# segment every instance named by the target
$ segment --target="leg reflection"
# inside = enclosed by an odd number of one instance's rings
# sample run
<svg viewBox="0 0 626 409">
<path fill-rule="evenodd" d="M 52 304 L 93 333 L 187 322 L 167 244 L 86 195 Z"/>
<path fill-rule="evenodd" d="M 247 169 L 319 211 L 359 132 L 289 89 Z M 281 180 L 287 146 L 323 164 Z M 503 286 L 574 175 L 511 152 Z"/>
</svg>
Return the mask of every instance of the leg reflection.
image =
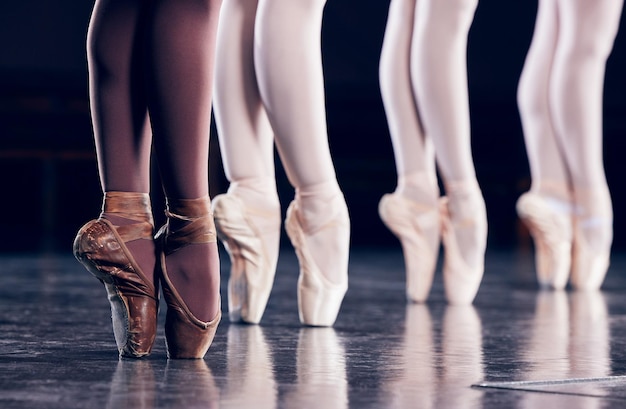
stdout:
<svg viewBox="0 0 626 409">
<path fill-rule="evenodd" d="M 575 292 L 570 295 L 570 318 L 571 326 L 570 331 L 571 337 L 569 346 L 570 364 L 570 377 L 579 378 L 588 378 L 605 377 L 611 375 L 610 358 L 610 348 L 609 344 L 610 334 L 608 323 L 608 314 L 606 302 L 601 292 L 591 291 L 587 292 Z M 590 400 L 584 407 L 588 409 L 600 407 L 601 403 L 598 399 Z M 602 394 L 600 389 L 597 394 Z"/>
<path fill-rule="evenodd" d="M 533 381 L 551 381 L 575 378 L 599 378 L 609 376 L 610 370 L 608 314 L 605 300 L 600 292 L 576 292 L 569 295 L 564 292 L 538 292 L 532 332 L 525 358 L 529 365 L 530 369 L 527 379 Z M 552 395 L 537 393 L 530 393 L 526 395 L 521 407 L 528 408 L 543 407 L 552 403 Z M 603 402 L 598 399 L 576 399 L 569 407 L 592 409 L 599 407 Z M 585 393 L 592 393 L 593 383 L 584 383 Z"/>
<path fill-rule="evenodd" d="M 568 346 L 569 340 L 569 310 L 567 293 L 560 291 L 539 291 L 536 297 L 535 313 L 532 323 L 530 343 L 526 349 L 527 353 L 526 361 L 530 364 L 530 380 L 558 379 L 567 378 L 569 371 Z"/>
<path fill-rule="evenodd" d="M 220 393 L 209 368 L 203 359 L 194 359 L 192 360 L 168 360 L 165 373 L 164 389 L 159 391 L 159 406 L 175 408 L 218 408 Z"/>
<path fill-rule="evenodd" d="M 277 386 L 275 380 L 271 355 L 261 327 L 254 325 L 230 325 L 228 332 L 227 350 L 228 368 L 228 382 L 222 398 L 222 407 L 232 408 L 251 407 L 262 409 L 274 409 L 277 405 Z"/>
<path fill-rule="evenodd" d="M 439 384 L 440 393 L 438 393 L 437 407 L 459 408 L 464 407 L 481 407 L 480 402 L 483 394 L 468 387 L 484 378 L 482 339 L 482 323 L 474 307 L 470 305 L 450 305 L 446 307 L 443 319 L 442 346 L 442 374 Z"/>
<path fill-rule="evenodd" d="M 421 408 L 429 409 L 434 407 L 434 401 L 437 370 L 435 366 L 432 323 L 430 312 L 426 304 L 407 304 L 404 339 L 398 355 L 391 365 L 396 366 L 400 374 L 397 378 L 388 382 L 389 394 L 388 402 L 390 408 L 400 408 L 413 407 L 418 401 Z"/>
<path fill-rule="evenodd" d="M 569 310 L 567 293 L 563 291 L 541 291 L 537 293 L 535 304 L 535 312 L 532 322 L 531 334 L 524 359 L 529 366 L 528 380 L 533 381 L 556 379 L 566 379 L 569 373 L 568 345 L 569 341 Z M 552 404 L 552 397 L 546 394 L 536 393 L 527 393 L 520 406 L 522 408 L 529 408 L 545 407 Z"/>
<path fill-rule="evenodd" d="M 441 345 L 437 343 L 438 338 L 434 333 L 430 310 L 426 304 L 412 304 L 407 306 L 404 339 L 396 362 L 401 374 L 389 383 L 389 407 L 394 408 L 419 407 L 424 408 L 453 407 L 479 407 L 482 394 L 469 386 L 483 378 L 482 328 L 480 318 L 472 305 L 450 305 L 446 306 L 442 324 Z"/>
<path fill-rule="evenodd" d="M 346 375 L 346 364 L 345 351 L 333 328 L 304 328 L 300 330 L 297 354 L 297 384 L 295 390 L 285 396 L 283 407 L 312 408 L 339 409 L 348 408 L 348 385 Z"/>
<path fill-rule="evenodd" d="M 128 360 L 120 359 L 112 379 L 107 409 L 129 408 L 140 409 L 150 409 L 155 407 L 155 395 L 156 387 L 154 371 L 152 365 L 149 361 L 141 360 Z"/>
</svg>

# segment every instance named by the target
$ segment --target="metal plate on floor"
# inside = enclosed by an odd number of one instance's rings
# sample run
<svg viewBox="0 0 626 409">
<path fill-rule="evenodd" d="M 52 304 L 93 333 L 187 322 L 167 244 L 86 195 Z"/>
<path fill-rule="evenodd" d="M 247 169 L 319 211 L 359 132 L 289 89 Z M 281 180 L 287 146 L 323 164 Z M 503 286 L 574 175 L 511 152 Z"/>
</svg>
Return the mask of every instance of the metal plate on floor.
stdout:
<svg viewBox="0 0 626 409">
<path fill-rule="evenodd" d="M 626 376 L 611 376 L 609 377 L 587 378 L 575 378 L 551 380 L 524 381 L 506 382 L 485 382 L 471 385 L 476 388 L 485 388 L 537 392 L 592 397 L 619 399 L 626 399 Z"/>
</svg>

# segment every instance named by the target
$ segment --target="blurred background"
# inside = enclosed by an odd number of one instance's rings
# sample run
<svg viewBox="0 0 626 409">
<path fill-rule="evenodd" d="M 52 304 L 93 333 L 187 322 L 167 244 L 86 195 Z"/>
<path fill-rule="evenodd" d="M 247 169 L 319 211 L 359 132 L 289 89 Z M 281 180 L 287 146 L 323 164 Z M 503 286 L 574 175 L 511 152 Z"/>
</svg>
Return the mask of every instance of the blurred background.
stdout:
<svg viewBox="0 0 626 409">
<path fill-rule="evenodd" d="M 0 252 L 70 252 L 73 237 L 79 227 L 99 213 L 101 197 L 89 114 L 85 46 L 86 31 L 93 1 L 57 0 L 22 0 L 18 2 L 2 1 L 0 8 Z M 394 190 L 396 179 L 393 155 L 378 86 L 378 62 L 389 0 L 328 0 L 322 34 L 329 136 L 339 180 L 344 190 L 352 216 L 353 246 L 400 246 L 397 241 L 384 227 L 377 216 L 377 204 L 382 195 Z M 469 38 L 468 62 L 474 157 L 479 181 L 485 196 L 489 219 L 489 247 L 495 249 L 529 245 L 527 234 L 517 220 L 514 208 L 516 199 L 529 187 L 529 173 L 515 97 L 517 82 L 531 38 L 537 4 L 534 0 L 480 0 Z M 622 15 L 622 26 L 608 63 L 605 87 L 605 165 L 614 201 L 615 219 L 615 251 L 626 248 L 626 185 L 623 180 L 626 163 L 626 32 Z M 213 134 L 211 153 L 211 195 L 219 194 L 227 187 L 221 168 L 217 138 Z M 294 194 L 280 166 L 278 170 L 279 190 L 285 208 Z M 154 185 L 156 217 L 160 215 L 158 180 Z"/>
</svg>

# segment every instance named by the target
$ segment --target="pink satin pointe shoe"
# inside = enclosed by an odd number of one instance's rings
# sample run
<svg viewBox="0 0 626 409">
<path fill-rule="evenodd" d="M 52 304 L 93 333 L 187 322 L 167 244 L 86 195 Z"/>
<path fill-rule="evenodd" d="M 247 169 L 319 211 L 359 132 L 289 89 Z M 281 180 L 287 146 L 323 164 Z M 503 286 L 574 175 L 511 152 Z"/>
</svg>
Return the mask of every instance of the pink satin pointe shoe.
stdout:
<svg viewBox="0 0 626 409">
<path fill-rule="evenodd" d="M 329 213 L 334 213 L 324 225 L 305 228 L 297 200 L 292 201 L 287 211 L 285 223 L 285 227 L 289 238 L 296 251 L 300 267 L 298 283 L 298 303 L 300 320 L 302 324 L 312 326 L 332 326 L 335 322 L 348 286 L 347 261 L 347 255 L 349 251 L 349 236 L 338 250 L 344 252 L 346 262 L 336 268 L 342 273 L 337 282 L 330 281 L 320 270 L 307 245 L 307 236 L 311 236 L 323 230 L 337 225 L 349 224 L 349 218 L 343 197 L 341 197 L 341 205 L 337 204 L 333 206 L 334 201 L 329 202 Z"/>
<path fill-rule="evenodd" d="M 573 237 L 571 205 L 565 202 L 544 198 L 535 193 L 529 192 L 521 195 L 517 202 L 516 209 L 519 216 L 529 230 L 535 245 L 535 258 L 537 277 L 540 287 L 558 290 L 562 290 L 566 286 L 572 265 L 572 243 Z"/>
<path fill-rule="evenodd" d="M 212 215 L 210 211 L 210 202 L 208 196 L 203 198 L 177 201 L 177 214 L 167 210 L 168 222 L 160 229 L 155 238 L 160 246 L 160 259 L 157 264 L 164 297 L 167 305 L 165 332 L 168 359 L 202 359 L 206 354 L 212 342 L 221 318 L 221 310 L 211 321 L 206 322 L 199 319 L 192 313 L 170 280 L 166 266 L 166 257 L 188 245 L 194 244 L 211 243 L 216 241 L 215 229 Z M 170 230 L 169 220 L 173 218 L 189 221 L 187 225 L 175 231 Z M 216 296 L 208 293 L 207 297 Z"/>
<path fill-rule="evenodd" d="M 413 201 L 395 193 L 384 195 L 379 204 L 379 214 L 383 222 L 396 236 L 400 240 L 404 256 L 406 271 L 406 293 L 409 301 L 419 303 L 425 302 L 431 289 L 438 256 L 440 239 L 440 213 L 438 207 L 432 207 Z"/>
<path fill-rule="evenodd" d="M 574 233 L 572 257 L 572 267 L 570 281 L 572 286 L 575 290 L 590 291 L 594 291 L 600 289 L 609 267 L 610 261 L 610 254 L 611 240 L 606 244 L 591 243 L 585 236 L 583 230 L 587 228 L 597 228 L 612 229 L 612 221 L 609 219 L 601 219 L 581 218 L 577 217 L 574 222 Z"/>
<path fill-rule="evenodd" d="M 229 317 L 232 322 L 245 322 L 251 324 L 258 324 L 263 316 L 272 288 L 276 269 L 278 254 L 270 255 L 257 228 L 249 216 L 250 212 L 254 212 L 257 216 L 261 215 L 257 210 L 248 208 L 239 197 L 230 194 L 223 194 L 215 197 L 212 202 L 212 207 L 218 236 L 223 243 L 230 257 L 231 263 L 231 268 L 228 286 L 228 299 Z M 279 219 L 277 229 L 281 228 Z"/>
<path fill-rule="evenodd" d="M 147 274 L 153 275 L 153 271 L 143 272 L 126 245 L 128 242 L 140 239 L 152 240 L 153 224 L 149 195 L 130 192 L 106 192 L 103 212 L 111 213 L 136 222 L 125 226 L 115 226 L 108 220 L 101 217 L 86 224 L 80 229 L 74 241 L 73 250 L 75 256 L 86 269 L 103 283 L 106 289 L 111 308 L 111 315 L 115 339 L 120 356 L 138 358 L 144 357 L 150 354 L 156 336 L 158 304 L 158 287 L 147 278 Z"/>
<path fill-rule="evenodd" d="M 477 294 L 484 272 L 484 256 L 486 247 L 487 229 L 487 223 L 484 205 L 480 196 L 480 205 L 474 200 L 472 209 L 465 208 L 462 212 L 468 215 L 457 221 L 450 204 L 449 197 L 442 197 L 440 201 L 440 207 L 442 223 L 442 239 L 445 251 L 444 256 L 443 275 L 445 292 L 448 303 L 453 304 L 471 304 Z M 466 261 L 460 248 L 458 235 L 459 231 L 471 229 L 476 260 L 470 264 Z M 472 206 L 471 200 L 466 200 L 464 206 Z"/>
</svg>

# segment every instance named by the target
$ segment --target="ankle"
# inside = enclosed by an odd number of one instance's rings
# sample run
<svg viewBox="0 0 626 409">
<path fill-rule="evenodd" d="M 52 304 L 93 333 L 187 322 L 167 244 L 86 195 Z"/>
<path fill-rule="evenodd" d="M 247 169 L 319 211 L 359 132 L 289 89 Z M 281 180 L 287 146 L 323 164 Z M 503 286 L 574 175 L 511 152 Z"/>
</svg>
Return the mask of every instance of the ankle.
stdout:
<svg viewBox="0 0 626 409">
<path fill-rule="evenodd" d="M 457 181 L 446 183 L 446 194 L 448 201 L 448 209 L 450 217 L 452 221 L 464 223 L 468 220 L 473 220 L 486 218 L 486 213 L 484 200 L 478 183 L 474 180 Z"/>
<path fill-rule="evenodd" d="M 149 195 L 144 193 L 126 192 L 105 192 L 103 200 L 102 211 L 100 217 L 108 220 L 113 224 L 120 235 L 125 242 L 133 241 L 139 239 L 145 239 L 152 240 L 154 225 L 150 200 Z"/>
<path fill-rule="evenodd" d="M 612 202 L 609 190 L 606 188 L 594 188 L 592 189 L 576 188 L 574 193 L 576 216 L 581 219 L 604 219 L 612 222 L 613 216 Z"/>
<path fill-rule="evenodd" d="M 107 220 L 114 226 L 145 276 L 150 283 L 154 283 L 154 273 L 156 258 L 153 236 L 154 228 L 150 198 L 147 193 L 124 192 L 105 192 L 100 218 Z"/>
<path fill-rule="evenodd" d="M 247 198 L 257 200 L 272 202 L 278 202 L 278 197 L 276 183 L 273 178 L 264 178 L 253 178 L 234 181 L 230 183 L 227 193 L 237 196 L 243 199 Z"/>
<path fill-rule="evenodd" d="M 167 222 L 160 234 L 165 234 L 165 248 L 166 254 L 170 254 L 190 244 L 198 244 L 216 242 L 216 237 L 212 214 L 210 208 L 210 200 L 208 196 L 194 199 L 176 199 L 168 198 L 166 210 Z"/>
<path fill-rule="evenodd" d="M 446 184 L 447 201 L 443 207 L 444 219 L 448 219 L 449 223 L 444 223 L 444 234 L 453 237 L 461 257 L 468 267 L 475 268 L 483 265 L 487 234 L 487 221 L 485 204 L 478 183 L 474 180 L 455 182 Z M 444 245 L 446 240 L 444 236 Z"/>
<path fill-rule="evenodd" d="M 335 182 L 333 189 L 331 185 L 321 186 L 317 185 L 312 189 L 297 189 L 295 201 L 290 208 L 296 210 L 291 217 L 295 217 L 303 236 L 291 233 L 290 237 L 295 247 L 301 246 L 300 252 L 304 249 L 321 274 L 330 282 L 337 285 L 345 282 L 347 273 L 350 235 L 350 222 L 347 207 L 344 198 Z M 288 210 L 287 230 L 289 235 L 289 226 L 295 224 L 289 221 L 290 210 Z M 307 261 L 300 260 L 301 265 L 306 265 Z"/>
<path fill-rule="evenodd" d="M 297 188 L 296 191 L 295 201 L 298 205 L 298 215 L 303 228 L 305 232 L 314 232 L 333 222 L 344 222 L 349 225 L 347 206 L 345 199 L 337 183 L 334 181 L 302 188 Z"/>
<path fill-rule="evenodd" d="M 245 206 L 247 214 L 263 224 L 280 224 L 280 203 L 274 179 L 264 178 L 258 178 L 256 179 L 246 179 L 231 183 L 228 190 L 227 194 L 236 197 L 242 201 Z"/>
<path fill-rule="evenodd" d="M 115 219 L 124 225 L 132 224 L 132 222 L 143 222 L 153 224 L 152 209 L 149 194 L 145 193 L 129 192 L 111 192 L 104 193 L 101 217 L 107 218 L 108 220 Z"/>
<path fill-rule="evenodd" d="M 436 206 L 439 196 L 436 176 L 424 171 L 398 176 L 398 185 L 396 191 L 396 193 L 411 201 L 427 205 L 428 206 Z"/>
<path fill-rule="evenodd" d="M 207 322 L 212 320 L 220 309 L 219 294 L 220 276 L 219 257 L 212 214 L 210 210 L 210 201 L 209 196 L 195 199 L 167 199 L 167 222 L 158 235 L 165 235 L 163 251 L 166 257 L 167 272 L 172 283 L 190 310 L 199 320 Z"/>
</svg>

